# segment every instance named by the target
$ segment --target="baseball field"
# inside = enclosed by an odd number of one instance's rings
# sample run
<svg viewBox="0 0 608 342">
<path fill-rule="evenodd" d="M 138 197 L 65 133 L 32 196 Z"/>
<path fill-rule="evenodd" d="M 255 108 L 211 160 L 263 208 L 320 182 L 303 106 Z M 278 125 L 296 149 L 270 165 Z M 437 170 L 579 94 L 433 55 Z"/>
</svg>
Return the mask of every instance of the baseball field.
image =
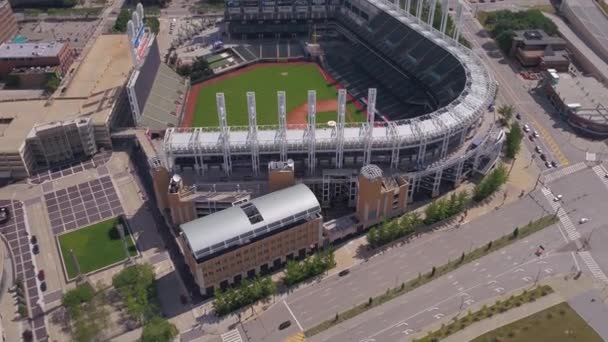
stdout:
<svg viewBox="0 0 608 342">
<path fill-rule="evenodd" d="M 287 109 L 287 124 L 306 124 L 307 105 L 307 90 L 317 90 L 317 123 L 325 123 L 330 120 L 336 120 L 338 85 L 314 63 L 277 63 L 275 64 L 257 64 L 212 79 L 192 86 L 186 105 L 186 113 L 183 120 L 182 126 L 202 127 L 218 126 L 218 120 L 215 97 L 216 93 L 223 92 L 225 96 L 228 125 L 233 126 L 248 126 L 246 91 L 254 91 L 256 95 L 257 121 L 258 125 L 273 125 L 278 123 L 277 98 L 277 91 L 282 90 L 286 92 Z M 346 120 L 352 122 L 364 120 L 364 112 L 348 99 Z"/>
</svg>

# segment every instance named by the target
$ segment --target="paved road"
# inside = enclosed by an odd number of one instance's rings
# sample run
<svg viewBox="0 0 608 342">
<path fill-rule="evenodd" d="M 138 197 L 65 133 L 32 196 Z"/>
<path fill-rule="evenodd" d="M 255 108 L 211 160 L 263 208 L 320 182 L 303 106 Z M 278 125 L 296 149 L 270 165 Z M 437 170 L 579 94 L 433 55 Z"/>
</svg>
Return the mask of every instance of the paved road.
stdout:
<svg viewBox="0 0 608 342">
<path fill-rule="evenodd" d="M 251 341 L 275 341 L 279 338 L 276 326 L 290 316 L 289 308 L 304 328 L 313 326 L 356 304 L 363 302 L 371 296 L 375 296 L 410 279 L 417 277 L 419 273 L 427 272 L 433 267 L 458 258 L 461 254 L 498 237 L 511 232 L 517 224 L 521 226 L 552 211 L 539 190 L 532 196 L 526 197 L 519 201 L 478 219 L 457 229 L 451 229 L 424 235 L 403 246 L 396 247 L 372 258 L 362 264 L 353 267 L 351 273 L 347 277 L 341 278 L 333 275 L 316 284 L 297 290 L 285 298 L 286 305 L 275 305 L 265 312 L 254 321 L 248 321 L 243 327 Z M 281 335 L 299 331 L 296 324 L 282 332 Z"/>
<path fill-rule="evenodd" d="M 554 275 L 572 273 L 575 266 L 573 254 L 568 251 L 557 251 L 563 249 L 566 243 L 556 227 L 552 227 L 534 235 L 527 239 L 462 267 L 455 271 L 386 304 L 371 310 L 347 322 L 313 337 L 309 341 L 364 341 L 368 342 L 383 341 L 401 341 L 405 338 L 436 322 L 456 315 L 460 312 L 466 312 L 468 307 L 474 304 L 523 287 L 532 287 L 540 279 Z M 535 257 L 534 252 L 541 243 L 548 251 L 544 258 Z"/>
</svg>

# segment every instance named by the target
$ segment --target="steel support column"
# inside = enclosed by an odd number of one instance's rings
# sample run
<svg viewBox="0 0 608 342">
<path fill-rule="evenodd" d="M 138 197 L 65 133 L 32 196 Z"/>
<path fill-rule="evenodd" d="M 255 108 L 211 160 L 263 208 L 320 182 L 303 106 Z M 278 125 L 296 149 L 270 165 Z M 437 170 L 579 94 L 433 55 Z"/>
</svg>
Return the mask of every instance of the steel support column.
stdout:
<svg viewBox="0 0 608 342">
<path fill-rule="evenodd" d="M 424 0 L 417 0 L 416 15 L 416 19 L 417 17 L 418 21 L 422 21 L 422 10 L 424 2 Z"/>
<path fill-rule="evenodd" d="M 428 15 L 427 22 L 430 26 L 434 27 L 433 25 L 435 13 L 437 5 L 437 0 L 431 0 L 429 11 Z"/>
<path fill-rule="evenodd" d="M 440 192 L 440 186 L 442 177 L 443 169 L 441 168 L 437 171 L 436 172 L 434 177 L 433 184 L 432 192 L 431 196 L 434 197 L 438 196 Z"/>
<path fill-rule="evenodd" d="M 459 0 L 458 3 L 456 11 L 456 16 L 454 26 L 454 39 L 457 43 L 459 40 L 461 27 L 462 25 L 462 19 L 463 5 L 461 1 Z"/>
</svg>

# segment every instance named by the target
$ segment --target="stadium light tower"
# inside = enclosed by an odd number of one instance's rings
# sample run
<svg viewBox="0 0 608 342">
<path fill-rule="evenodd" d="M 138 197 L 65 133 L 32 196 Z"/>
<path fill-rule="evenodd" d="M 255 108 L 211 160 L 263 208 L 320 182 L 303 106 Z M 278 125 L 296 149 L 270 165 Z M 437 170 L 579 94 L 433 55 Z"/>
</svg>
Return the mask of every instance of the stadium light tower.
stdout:
<svg viewBox="0 0 608 342">
<path fill-rule="evenodd" d="M 364 165 L 369 165 L 371 162 L 371 158 L 373 139 L 373 132 L 375 120 L 375 112 L 377 92 L 377 88 L 368 88 L 367 107 L 367 117 L 365 141 L 364 160 Z"/>
<path fill-rule="evenodd" d="M 316 123 L 316 91 L 312 90 L 308 90 L 308 119 L 307 132 L 306 132 L 308 140 L 308 164 L 310 173 L 314 174 L 316 162 L 316 141 L 315 137 Z"/>
<path fill-rule="evenodd" d="M 435 12 L 437 4 L 437 0 L 431 0 L 428 16 L 427 21 L 428 24 L 433 27 Z"/>
<path fill-rule="evenodd" d="M 251 147 L 252 167 L 254 175 L 257 176 L 259 173 L 259 150 L 257 133 L 256 104 L 255 93 L 250 91 L 251 92 L 247 92 L 247 100 L 249 120 L 249 133 L 248 137 L 249 143 Z"/>
<path fill-rule="evenodd" d="M 279 124 L 279 128 L 276 134 L 275 141 L 279 143 L 280 149 L 280 159 L 283 163 L 287 161 L 287 146 L 286 129 L 287 131 L 286 122 L 286 95 L 285 91 L 277 91 L 278 108 Z"/>
<path fill-rule="evenodd" d="M 422 10 L 424 2 L 424 0 L 419 0 L 417 1 L 416 16 L 419 22 L 422 21 Z"/>
<path fill-rule="evenodd" d="M 440 28 L 441 33 L 445 35 L 446 33 L 448 17 L 448 8 L 449 10 L 448 4 L 448 0 L 443 0 L 442 3 L 441 7 L 442 11 L 442 16 Z"/>
<path fill-rule="evenodd" d="M 346 89 L 340 89 L 338 93 L 338 120 L 336 126 L 336 156 L 335 160 L 337 169 L 341 169 L 343 164 L 344 133 L 345 114 L 346 94 Z"/>
<path fill-rule="evenodd" d="M 225 173 L 230 176 L 232 169 L 232 165 L 231 160 L 229 135 L 230 129 L 227 124 L 227 120 L 225 102 L 224 93 L 216 93 L 216 103 L 218 116 L 220 127 L 220 138 L 222 142 L 224 163 L 223 165 Z"/>
<path fill-rule="evenodd" d="M 454 31 L 454 37 L 453 37 L 456 42 L 458 42 L 460 35 L 461 25 L 462 19 L 463 5 L 461 1 L 458 1 L 458 3 L 456 11 L 456 15 Z"/>
</svg>

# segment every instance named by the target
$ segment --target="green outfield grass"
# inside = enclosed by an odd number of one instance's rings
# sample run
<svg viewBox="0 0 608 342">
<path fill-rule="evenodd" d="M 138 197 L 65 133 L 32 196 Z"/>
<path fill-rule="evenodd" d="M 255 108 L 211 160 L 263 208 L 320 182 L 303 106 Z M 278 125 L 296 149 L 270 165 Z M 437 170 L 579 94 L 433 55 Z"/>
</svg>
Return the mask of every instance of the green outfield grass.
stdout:
<svg viewBox="0 0 608 342">
<path fill-rule="evenodd" d="M 81 272 L 85 274 L 99 269 L 125 259 L 125 252 L 118 232 L 115 228 L 119 221 L 118 218 L 115 218 L 100 222 L 84 228 L 59 236 L 59 242 L 61 251 L 69 278 L 74 278 L 77 274 L 77 269 L 69 252 L 71 248 L 80 266 Z M 126 230 L 127 246 L 131 255 L 134 256 L 138 254 L 133 241 L 130 236 L 128 230 Z"/>
<path fill-rule="evenodd" d="M 257 118 L 257 124 L 262 125 L 277 124 L 277 91 L 282 90 L 286 91 L 288 113 L 297 107 L 307 102 L 307 90 L 317 90 L 317 100 L 337 99 L 337 89 L 326 81 L 315 65 L 281 65 L 275 64 L 271 65 L 263 65 L 244 73 L 219 82 L 202 87 L 199 92 L 192 126 L 217 126 L 218 122 L 215 98 L 215 93 L 224 92 L 226 101 L 228 124 L 232 126 L 248 126 L 246 91 L 252 91 L 256 92 Z M 350 102 L 347 106 L 347 110 L 354 121 L 363 121 L 364 115 L 358 112 Z M 336 113 L 330 113 L 324 112 L 316 121 L 322 123 L 336 118 Z"/>
</svg>

